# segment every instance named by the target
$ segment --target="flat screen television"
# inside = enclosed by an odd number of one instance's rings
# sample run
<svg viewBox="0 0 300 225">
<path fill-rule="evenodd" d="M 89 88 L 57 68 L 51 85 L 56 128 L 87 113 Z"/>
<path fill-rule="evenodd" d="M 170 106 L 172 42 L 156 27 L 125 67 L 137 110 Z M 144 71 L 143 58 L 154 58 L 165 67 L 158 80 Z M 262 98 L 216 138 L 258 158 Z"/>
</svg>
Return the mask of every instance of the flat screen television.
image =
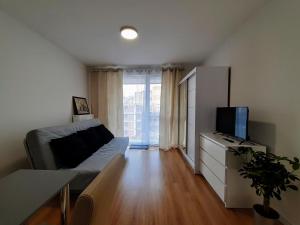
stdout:
<svg viewBox="0 0 300 225">
<path fill-rule="evenodd" d="M 225 134 L 244 140 L 248 140 L 248 123 L 249 111 L 248 107 L 218 107 L 217 110 L 216 127 L 216 131 Z"/>
</svg>

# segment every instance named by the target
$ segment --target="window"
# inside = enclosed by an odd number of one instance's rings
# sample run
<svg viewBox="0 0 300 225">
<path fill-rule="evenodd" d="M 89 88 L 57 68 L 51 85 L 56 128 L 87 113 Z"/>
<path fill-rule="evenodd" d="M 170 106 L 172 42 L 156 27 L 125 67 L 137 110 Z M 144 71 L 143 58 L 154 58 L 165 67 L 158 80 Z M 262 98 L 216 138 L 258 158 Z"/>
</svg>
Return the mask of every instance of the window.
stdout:
<svg viewBox="0 0 300 225">
<path fill-rule="evenodd" d="M 124 132 L 125 136 L 128 136 L 130 140 L 130 144 L 139 145 L 157 145 L 159 141 L 159 119 L 160 105 L 161 83 L 161 71 L 144 72 L 140 72 L 136 71 L 132 72 L 126 72 L 125 70 L 123 81 L 123 94 L 124 116 Z"/>
</svg>

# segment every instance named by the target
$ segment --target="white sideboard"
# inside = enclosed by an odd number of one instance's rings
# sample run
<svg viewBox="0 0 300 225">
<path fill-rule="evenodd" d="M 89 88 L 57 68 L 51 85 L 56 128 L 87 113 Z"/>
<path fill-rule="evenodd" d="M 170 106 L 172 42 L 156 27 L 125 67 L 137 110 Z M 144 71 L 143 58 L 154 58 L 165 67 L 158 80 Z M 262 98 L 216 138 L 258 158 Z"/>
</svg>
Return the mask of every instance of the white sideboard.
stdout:
<svg viewBox="0 0 300 225">
<path fill-rule="evenodd" d="M 250 147 L 257 151 L 266 151 L 266 147 L 252 142 L 246 142 L 242 144 L 238 141 L 220 134 L 212 133 L 200 133 L 200 145 L 199 154 L 200 172 L 205 178 L 216 193 L 224 203 L 226 208 L 251 208 L 253 204 L 258 202 L 261 200 L 255 195 L 255 190 L 250 187 L 250 181 L 243 178 L 239 175 L 238 171 L 241 167 L 242 163 L 242 159 L 234 155 L 230 150 L 231 148 L 246 147 Z"/>
</svg>

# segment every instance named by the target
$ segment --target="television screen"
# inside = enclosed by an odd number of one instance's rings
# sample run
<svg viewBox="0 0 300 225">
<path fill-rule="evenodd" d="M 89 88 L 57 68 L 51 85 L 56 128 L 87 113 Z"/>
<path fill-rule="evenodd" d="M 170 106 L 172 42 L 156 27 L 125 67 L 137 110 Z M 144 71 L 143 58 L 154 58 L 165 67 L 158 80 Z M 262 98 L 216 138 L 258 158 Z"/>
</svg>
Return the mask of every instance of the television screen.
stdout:
<svg viewBox="0 0 300 225">
<path fill-rule="evenodd" d="M 216 130 L 221 133 L 233 135 L 235 132 L 235 108 L 225 107 L 227 108 L 217 108 L 217 113 Z"/>
<path fill-rule="evenodd" d="M 216 131 L 236 137 L 242 139 L 246 140 L 248 136 L 248 107 L 223 107 L 221 108 L 217 108 L 217 110 Z"/>
</svg>

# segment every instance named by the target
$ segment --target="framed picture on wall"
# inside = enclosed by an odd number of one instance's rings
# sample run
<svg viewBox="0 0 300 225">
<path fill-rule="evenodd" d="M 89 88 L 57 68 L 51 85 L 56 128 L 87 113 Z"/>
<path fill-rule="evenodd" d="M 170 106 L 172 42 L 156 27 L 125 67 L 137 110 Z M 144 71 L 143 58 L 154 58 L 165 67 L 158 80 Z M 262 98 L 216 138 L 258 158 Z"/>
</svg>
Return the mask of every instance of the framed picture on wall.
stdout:
<svg viewBox="0 0 300 225">
<path fill-rule="evenodd" d="M 82 97 L 77 97 L 73 96 L 73 105 L 74 113 L 75 115 L 79 115 L 90 114 L 89 108 L 88 105 L 87 99 Z"/>
</svg>

